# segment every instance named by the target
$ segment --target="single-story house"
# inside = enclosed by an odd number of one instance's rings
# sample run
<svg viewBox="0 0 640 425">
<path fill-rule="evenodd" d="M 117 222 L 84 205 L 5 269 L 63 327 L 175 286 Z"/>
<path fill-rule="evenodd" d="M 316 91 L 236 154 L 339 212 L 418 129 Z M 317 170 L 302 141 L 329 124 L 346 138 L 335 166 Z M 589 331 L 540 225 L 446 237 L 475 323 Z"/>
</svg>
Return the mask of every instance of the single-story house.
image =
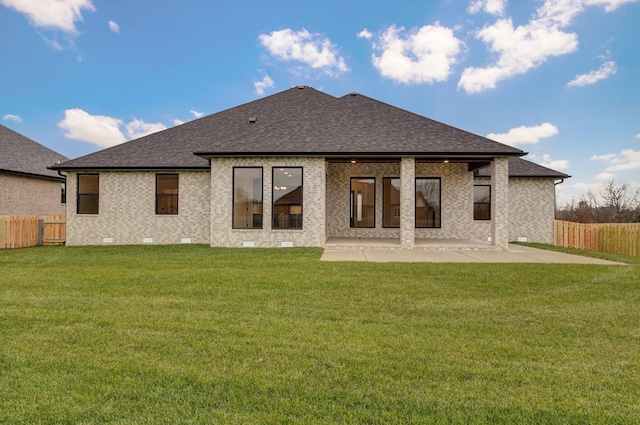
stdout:
<svg viewBox="0 0 640 425">
<path fill-rule="evenodd" d="M 65 177 L 47 168 L 54 164 L 68 160 L 68 158 L 0 124 L 0 215 L 37 215 L 52 216 L 65 214 Z"/>
<path fill-rule="evenodd" d="M 354 92 L 338 98 L 302 85 L 153 134 L 51 167 L 67 173 L 67 245 L 152 243 L 156 244 L 205 243 L 217 247 L 238 247 L 325 246 L 341 238 L 377 238 L 407 250 L 424 246 L 424 242 L 464 241 L 491 249 L 506 249 L 509 241 L 518 238 L 551 243 L 555 206 L 555 183 L 569 176 L 520 159 L 526 152 L 430 119 Z"/>
</svg>

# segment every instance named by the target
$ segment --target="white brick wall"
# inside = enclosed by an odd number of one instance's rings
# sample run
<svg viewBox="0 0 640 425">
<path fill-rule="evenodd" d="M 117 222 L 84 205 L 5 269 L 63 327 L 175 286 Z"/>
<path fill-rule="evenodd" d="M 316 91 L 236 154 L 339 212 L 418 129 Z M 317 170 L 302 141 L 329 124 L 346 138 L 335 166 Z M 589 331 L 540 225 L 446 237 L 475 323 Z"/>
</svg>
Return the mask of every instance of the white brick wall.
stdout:
<svg viewBox="0 0 640 425">
<path fill-rule="evenodd" d="M 61 203 L 61 182 L 0 173 L 0 215 L 65 215 L 65 205 Z"/>
<path fill-rule="evenodd" d="M 176 244 L 189 237 L 193 243 L 207 243 L 213 246 L 239 247 L 246 241 L 253 241 L 256 247 L 280 247 L 282 242 L 292 242 L 294 246 L 323 246 L 327 237 L 400 238 L 400 228 L 383 228 L 382 218 L 383 202 L 383 177 L 400 177 L 401 163 L 352 164 L 338 163 L 325 164 L 324 158 L 223 158 L 212 160 L 212 171 L 164 171 L 179 174 L 179 215 L 155 215 L 155 171 L 100 171 L 100 211 L 98 215 L 76 215 L 76 195 L 77 173 L 69 171 L 67 183 L 67 245 L 103 244 L 103 238 L 112 238 L 114 244 L 142 244 L 144 238 L 152 238 L 154 244 Z M 415 177 L 437 177 L 441 179 L 441 229 L 415 229 L 415 238 L 442 239 L 471 239 L 484 240 L 493 235 L 492 225 L 497 215 L 504 217 L 505 211 L 492 207 L 492 221 L 473 221 L 473 184 L 489 184 L 489 179 L 474 179 L 466 164 L 446 163 L 417 163 L 415 167 Z M 508 207 L 506 214 L 509 221 L 508 241 L 523 236 L 534 242 L 551 243 L 554 214 L 554 185 L 552 179 L 510 179 L 508 185 L 501 186 L 503 200 L 508 187 Z M 304 203 L 303 230 L 270 230 L 272 166 L 303 167 Z M 232 229 L 232 171 L 234 166 L 263 166 L 264 229 Z M 350 228 L 350 177 L 376 177 L 376 228 Z M 408 181 L 409 192 L 414 190 L 413 181 Z M 496 189 L 492 187 L 492 200 L 496 197 Z M 60 187 L 57 183 L 56 194 L 58 201 Z"/>
<path fill-rule="evenodd" d="M 183 238 L 191 238 L 192 243 L 209 243 L 210 202 L 209 171 L 183 171 L 167 170 L 162 172 L 150 171 L 99 171 L 100 183 L 99 214 L 95 215 L 76 213 L 76 198 L 77 172 L 69 172 L 67 180 L 67 245 L 103 245 L 103 238 L 111 238 L 113 244 L 143 244 L 143 238 L 151 238 L 153 244 L 179 244 Z M 179 210 L 177 215 L 155 215 L 155 201 L 156 177 L 157 173 L 166 173 L 179 174 Z"/>
<path fill-rule="evenodd" d="M 217 158 L 211 160 L 211 219 L 210 240 L 211 246 L 224 247 L 241 247 L 244 242 L 253 242 L 255 247 L 280 247 L 283 242 L 290 242 L 295 246 L 323 246 L 326 240 L 325 221 L 325 158 Z M 271 229 L 272 203 L 272 167 L 303 167 L 303 229 Z M 263 229 L 232 229 L 232 206 L 233 166 L 252 167 L 263 167 Z"/>
</svg>

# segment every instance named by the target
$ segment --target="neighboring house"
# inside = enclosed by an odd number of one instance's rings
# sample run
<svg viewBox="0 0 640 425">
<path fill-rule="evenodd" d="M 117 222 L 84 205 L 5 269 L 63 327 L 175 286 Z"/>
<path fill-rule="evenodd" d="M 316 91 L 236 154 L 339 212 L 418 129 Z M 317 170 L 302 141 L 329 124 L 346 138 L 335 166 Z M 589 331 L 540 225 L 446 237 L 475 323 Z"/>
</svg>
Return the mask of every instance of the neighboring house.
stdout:
<svg viewBox="0 0 640 425">
<path fill-rule="evenodd" d="M 21 135 L 6 127 L 0 125 L 0 215 L 65 215 L 64 192 L 65 177 L 47 168 L 57 163 L 67 161 L 67 158 L 26 137 Z"/>
<path fill-rule="evenodd" d="M 479 245 L 492 249 L 506 249 L 509 240 L 524 237 L 531 241 L 552 242 L 556 180 L 570 177 L 520 159 L 523 151 L 389 105 L 356 93 L 337 98 L 303 85 L 53 167 L 68 173 L 67 245 L 154 243 L 158 244 L 203 243 L 223 247 L 323 246 L 336 238 L 375 238 L 396 242 L 398 247 L 410 250 L 428 240 L 482 241 Z"/>
</svg>

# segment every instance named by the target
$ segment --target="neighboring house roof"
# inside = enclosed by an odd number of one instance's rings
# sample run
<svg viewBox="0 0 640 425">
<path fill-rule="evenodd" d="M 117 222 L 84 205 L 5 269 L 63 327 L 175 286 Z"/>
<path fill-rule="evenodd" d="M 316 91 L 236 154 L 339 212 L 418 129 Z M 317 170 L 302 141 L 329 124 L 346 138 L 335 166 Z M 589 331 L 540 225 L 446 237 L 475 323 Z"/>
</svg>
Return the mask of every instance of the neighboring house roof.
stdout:
<svg viewBox="0 0 640 425">
<path fill-rule="evenodd" d="M 68 158 L 0 124 L 0 172 L 4 172 L 33 177 L 60 180 L 65 180 L 57 172 L 47 168 L 59 162 L 63 162 L 68 160 Z"/>
<path fill-rule="evenodd" d="M 546 178 L 561 179 L 570 178 L 570 175 L 560 172 L 551 169 L 532 162 L 521 158 L 510 158 L 509 163 L 509 176 L 513 178 Z M 486 167 L 478 170 L 476 176 L 489 178 L 491 175 L 491 167 Z"/>
<path fill-rule="evenodd" d="M 413 156 L 419 157 L 488 158 L 499 156 L 523 156 L 523 151 L 433 120 L 356 93 L 337 98 L 308 87 L 300 86 L 153 134 L 54 166 L 58 170 L 107 169 L 209 169 L 208 158 L 223 156 L 259 156 L 390 157 Z"/>
</svg>

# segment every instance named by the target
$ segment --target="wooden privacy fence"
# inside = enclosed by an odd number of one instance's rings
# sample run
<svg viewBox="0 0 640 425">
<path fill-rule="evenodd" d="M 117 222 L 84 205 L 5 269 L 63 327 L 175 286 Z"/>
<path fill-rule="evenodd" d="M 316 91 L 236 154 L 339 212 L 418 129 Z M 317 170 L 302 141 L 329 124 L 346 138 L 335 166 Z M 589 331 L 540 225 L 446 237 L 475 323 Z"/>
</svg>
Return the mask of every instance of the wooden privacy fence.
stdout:
<svg viewBox="0 0 640 425">
<path fill-rule="evenodd" d="M 556 220 L 554 226 L 554 245 L 610 253 L 632 256 L 640 256 L 640 223 L 578 223 Z"/>
<path fill-rule="evenodd" d="M 0 216 L 0 249 L 13 248 L 20 248 L 41 245 L 62 244 L 65 240 L 65 216 L 5 216 Z"/>
</svg>

